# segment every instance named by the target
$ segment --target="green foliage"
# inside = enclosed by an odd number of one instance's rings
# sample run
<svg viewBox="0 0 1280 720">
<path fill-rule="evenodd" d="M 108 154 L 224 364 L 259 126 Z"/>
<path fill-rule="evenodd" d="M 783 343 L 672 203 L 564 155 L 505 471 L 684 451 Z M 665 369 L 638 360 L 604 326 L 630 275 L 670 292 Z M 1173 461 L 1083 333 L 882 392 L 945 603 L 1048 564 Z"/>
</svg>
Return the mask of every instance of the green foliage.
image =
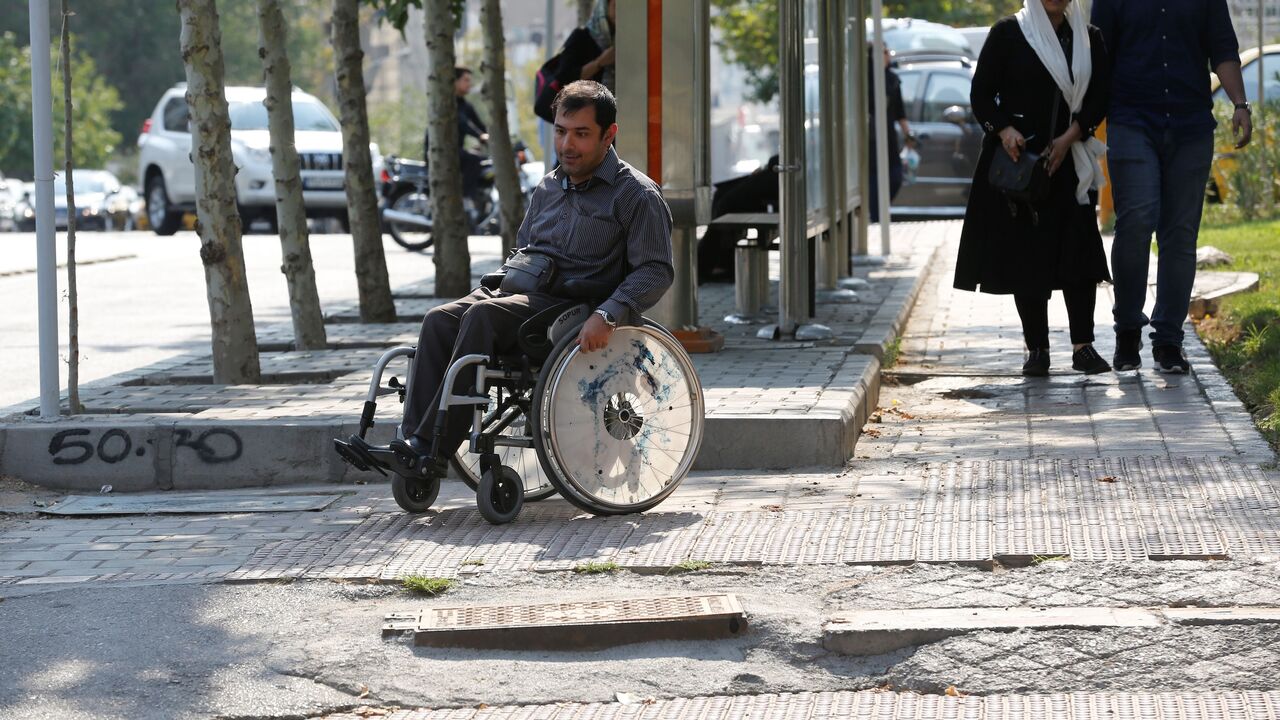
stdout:
<svg viewBox="0 0 1280 720">
<path fill-rule="evenodd" d="M 309 3 L 281 2 L 287 28 L 287 52 L 289 56 L 293 84 L 302 90 L 316 95 L 333 106 L 335 95 L 333 91 L 334 57 L 326 30 L 330 17 L 330 3 Z M 219 0 L 218 6 L 225 70 L 225 84 L 232 85 L 262 86 L 264 82 L 262 63 L 258 53 L 260 28 L 257 12 L 257 0 Z M 181 67 L 175 34 L 174 41 L 175 57 Z M 159 95 L 147 99 L 152 106 Z"/>
<path fill-rule="evenodd" d="M 714 26 L 720 33 L 718 44 L 728 62 L 742 67 L 747 73 L 752 99 L 762 103 L 769 102 L 778 92 L 777 66 L 779 61 L 778 34 L 778 0 L 711 0 L 715 9 L 712 20 Z"/>
<path fill-rule="evenodd" d="M 1235 150 L 1231 124 L 1234 108 L 1227 102 L 1218 103 L 1214 109 L 1218 124 L 1215 134 L 1215 150 L 1226 157 L 1215 157 L 1214 181 L 1220 185 L 1225 180 L 1225 200 L 1238 212 L 1240 220 L 1247 221 L 1280 217 L 1280 179 L 1275 174 L 1280 165 L 1280 139 L 1275 131 L 1275 119 L 1280 112 L 1280 101 L 1273 100 L 1255 110 L 1255 125 L 1252 143 L 1244 149 Z"/>
<path fill-rule="evenodd" d="M 121 140 L 121 135 L 110 126 L 110 115 L 123 106 L 118 93 L 98 72 L 92 59 L 78 48 L 77 38 L 72 36 L 71 46 L 74 149 L 73 164 L 80 168 L 102 167 Z M 0 172 L 17 177 L 30 177 L 33 170 L 31 73 L 29 48 L 20 47 L 13 33 L 0 34 Z M 53 94 L 54 166 L 61 169 L 63 163 L 63 88 L 57 44 L 51 50 L 53 69 Z"/>
<path fill-rule="evenodd" d="M 699 560 L 693 560 L 685 560 L 673 566 L 669 569 L 667 574 L 693 572 L 710 569 L 713 565 L 711 562 Z"/>
<path fill-rule="evenodd" d="M 778 9 L 777 0 L 712 0 L 713 11 L 712 24 L 720 33 L 718 44 L 728 61 L 746 70 L 753 100 L 767 104 L 778 93 Z M 1021 0 L 900 0 L 885 2 L 886 18 L 915 18 L 939 22 L 959 27 L 972 26 L 989 26 L 1000 18 L 1015 12 L 1022 6 Z"/>
<path fill-rule="evenodd" d="M 362 0 L 367 5 L 376 9 L 376 16 L 379 22 L 386 22 L 390 24 L 403 34 L 409 18 L 409 9 L 422 9 L 422 0 Z M 465 10 L 466 0 L 451 0 L 454 27 L 460 27 Z"/>
<path fill-rule="evenodd" d="M 452 579 L 417 575 L 410 575 L 401 579 L 401 585 L 403 589 L 416 594 L 432 597 L 442 594 L 456 586 L 456 581 Z"/>
<path fill-rule="evenodd" d="M 1216 362 L 1248 409 L 1252 412 L 1259 427 L 1273 444 L 1280 445 L 1280 221 L 1246 223 L 1203 229 L 1200 244 L 1216 246 L 1234 257 L 1234 263 L 1225 269 L 1259 273 L 1258 291 L 1224 298 L 1217 316 L 1203 319 L 1196 326 Z"/>
</svg>

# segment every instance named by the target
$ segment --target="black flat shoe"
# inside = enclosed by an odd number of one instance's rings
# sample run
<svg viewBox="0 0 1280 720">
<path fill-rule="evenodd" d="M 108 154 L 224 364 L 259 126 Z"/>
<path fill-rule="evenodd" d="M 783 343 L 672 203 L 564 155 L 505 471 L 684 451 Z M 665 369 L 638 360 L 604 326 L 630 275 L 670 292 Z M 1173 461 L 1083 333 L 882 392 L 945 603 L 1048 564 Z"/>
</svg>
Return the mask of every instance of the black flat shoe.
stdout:
<svg viewBox="0 0 1280 720">
<path fill-rule="evenodd" d="M 1046 347 L 1045 349 L 1032 349 L 1028 351 L 1028 356 L 1022 368 L 1022 375 L 1030 377 L 1044 377 L 1049 375 L 1050 360 L 1049 351 Z"/>
<path fill-rule="evenodd" d="M 431 442 L 412 434 L 409 438 L 393 440 L 388 446 L 397 474 L 408 476 L 426 477 L 431 476 L 442 477 L 447 471 L 447 461 L 441 461 L 433 457 L 431 453 Z"/>
<path fill-rule="evenodd" d="M 1112 368 L 1099 354 L 1090 343 L 1073 352 L 1072 359 L 1072 368 L 1087 374 L 1096 374 L 1110 372 Z"/>
</svg>

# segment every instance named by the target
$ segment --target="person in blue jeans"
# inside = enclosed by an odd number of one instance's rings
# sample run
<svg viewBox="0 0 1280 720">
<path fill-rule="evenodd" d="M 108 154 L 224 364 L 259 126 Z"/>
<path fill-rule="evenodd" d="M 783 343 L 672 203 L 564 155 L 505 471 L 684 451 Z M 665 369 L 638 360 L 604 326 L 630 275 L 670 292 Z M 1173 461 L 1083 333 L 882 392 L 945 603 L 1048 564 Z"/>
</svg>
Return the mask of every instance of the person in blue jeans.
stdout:
<svg viewBox="0 0 1280 720">
<path fill-rule="evenodd" d="M 1108 119 L 1108 160 L 1116 214 L 1115 236 L 1111 255 L 1115 300 L 1113 308 L 1116 349 L 1112 364 L 1117 372 L 1141 367 L 1142 329 L 1149 323 L 1154 367 L 1164 373 L 1187 373 L 1190 367 L 1182 348 L 1184 329 L 1196 268 L 1196 245 L 1206 186 L 1213 154 L 1214 127 L 1209 71 L 1212 67 L 1235 108 L 1232 124 L 1237 148 L 1243 148 L 1252 139 L 1251 109 L 1245 95 L 1237 42 L 1225 0 L 1094 0 L 1091 22 L 1100 29 L 1113 60 L 1112 90 Z M 1154 232 L 1158 248 L 1157 298 L 1150 317 L 1144 314 L 1151 237 Z"/>
</svg>

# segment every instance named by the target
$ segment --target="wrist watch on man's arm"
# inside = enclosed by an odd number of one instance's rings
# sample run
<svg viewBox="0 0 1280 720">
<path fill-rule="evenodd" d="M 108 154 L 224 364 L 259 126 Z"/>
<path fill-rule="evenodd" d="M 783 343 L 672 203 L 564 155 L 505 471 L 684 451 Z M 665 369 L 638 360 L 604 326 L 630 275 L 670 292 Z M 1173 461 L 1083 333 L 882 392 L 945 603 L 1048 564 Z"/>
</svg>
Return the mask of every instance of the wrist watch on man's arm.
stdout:
<svg viewBox="0 0 1280 720">
<path fill-rule="evenodd" d="M 613 315 L 603 308 L 597 308 L 594 313 L 602 318 L 606 324 L 612 329 L 616 329 L 618 324 L 617 320 Z"/>
<path fill-rule="evenodd" d="M 1251 115 L 1252 111 L 1251 103 L 1247 101 L 1242 102 L 1233 103 L 1236 110 L 1244 110 Z"/>
</svg>

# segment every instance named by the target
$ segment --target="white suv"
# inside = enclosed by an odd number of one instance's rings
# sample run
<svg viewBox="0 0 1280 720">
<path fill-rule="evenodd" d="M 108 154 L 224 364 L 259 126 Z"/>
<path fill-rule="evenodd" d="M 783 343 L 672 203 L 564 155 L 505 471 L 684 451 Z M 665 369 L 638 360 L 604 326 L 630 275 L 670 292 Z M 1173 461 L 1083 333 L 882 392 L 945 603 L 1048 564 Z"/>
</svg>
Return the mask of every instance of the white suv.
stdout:
<svg viewBox="0 0 1280 720">
<path fill-rule="evenodd" d="M 171 235 L 180 227 L 182 214 L 195 208 L 194 166 L 191 157 L 191 139 L 185 84 L 179 84 L 166 91 L 145 123 L 137 142 L 139 150 L 139 174 L 144 190 L 148 220 L 156 234 Z M 304 203 L 309 217 L 346 217 L 347 204 L 344 189 L 343 144 L 340 123 L 316 97 L 295 89 L 292 95 L 296 146 L 300 161 Z M 232 154 L 238 170 L 235 180 L 236 196 L 245 229 L 257 218 L 276 224 L 275 196 L 264 88 L 228 86 L 224 91 L 230 108 Z M 371 144 L 375 179 L 382 163 L 376 144 Z"/>
</svg>

